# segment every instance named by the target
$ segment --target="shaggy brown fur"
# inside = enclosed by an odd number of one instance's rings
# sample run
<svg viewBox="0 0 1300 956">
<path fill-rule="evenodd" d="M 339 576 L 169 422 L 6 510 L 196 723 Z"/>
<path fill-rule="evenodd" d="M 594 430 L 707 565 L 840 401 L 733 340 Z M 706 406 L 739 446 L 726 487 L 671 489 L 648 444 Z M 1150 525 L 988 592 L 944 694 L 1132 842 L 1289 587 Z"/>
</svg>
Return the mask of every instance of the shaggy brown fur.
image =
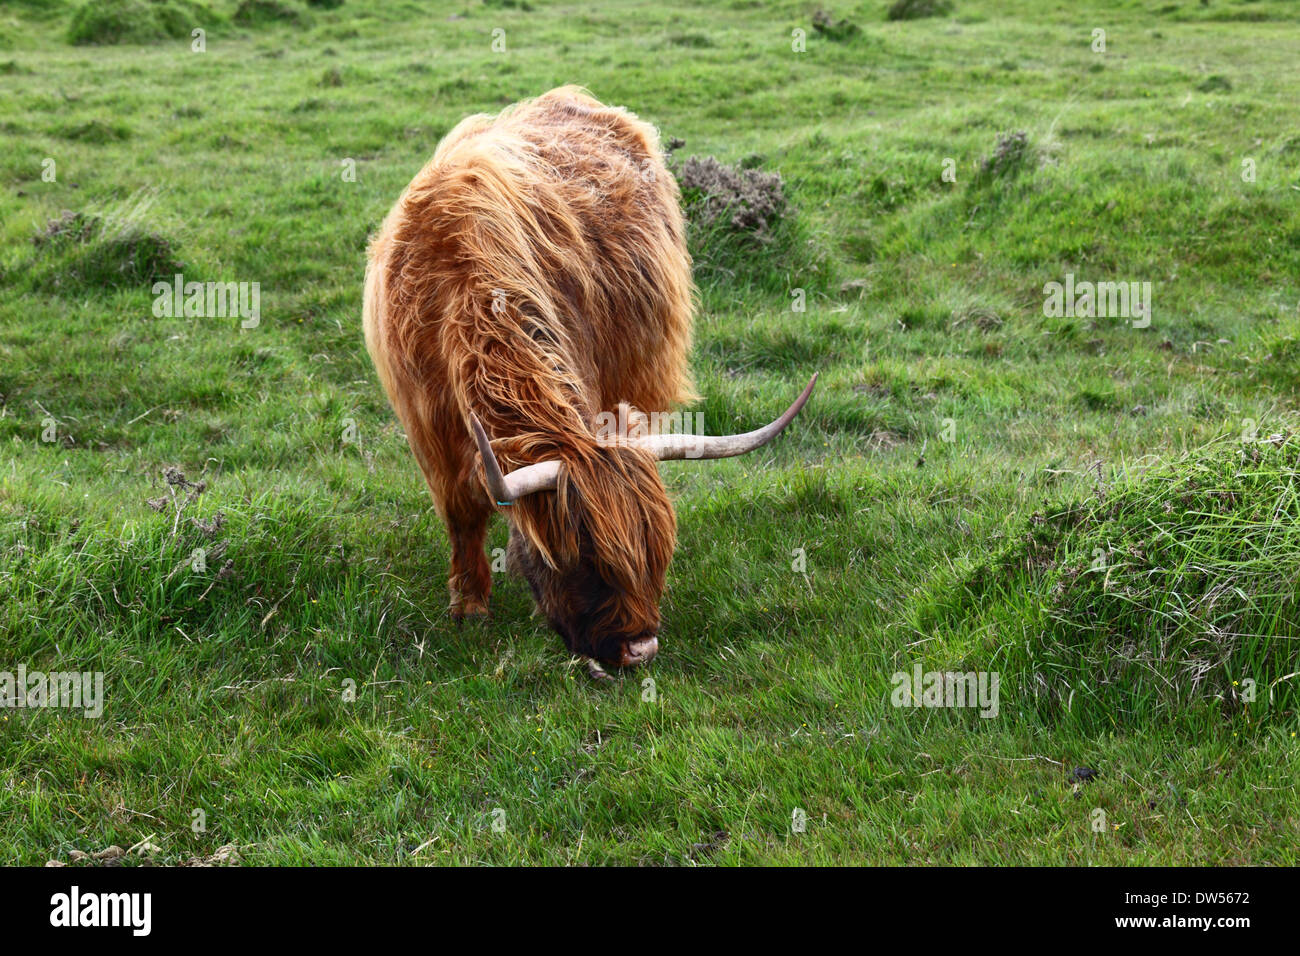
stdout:
<svg viewBox="0 0 1300 956">
<path fill-rule="evenodd" d="M 466 416 L 476 413 L 490 435 L 503 471 L 552 458 L 563 462 L 558 490 L 530 495 L 501 510 L 511 521 L 510 563 L 527 577 L 539 606 L 572 651 L 620 665 L 622 647 L 658 632 L 658 606 L 675 543 L 675 518 L 652 457 L 640 450 L 596 443 L 596 415 L 623 402 L 648 411 L 666 411 L 694 397 L 686 369 L 693 289 L 676 182 L 664 167 L 655 130 L 622 109 L 605 107 L 576 88 L 566 86 L 492 116 L 470 116 L 449 133 L 395 205 L 370 247 L 364 306 L 365 342 L 451 538 L 450 603 L 454 617 L 485 613 L 491 582 L 483 544 L 492 508 Z"/>
</svg>

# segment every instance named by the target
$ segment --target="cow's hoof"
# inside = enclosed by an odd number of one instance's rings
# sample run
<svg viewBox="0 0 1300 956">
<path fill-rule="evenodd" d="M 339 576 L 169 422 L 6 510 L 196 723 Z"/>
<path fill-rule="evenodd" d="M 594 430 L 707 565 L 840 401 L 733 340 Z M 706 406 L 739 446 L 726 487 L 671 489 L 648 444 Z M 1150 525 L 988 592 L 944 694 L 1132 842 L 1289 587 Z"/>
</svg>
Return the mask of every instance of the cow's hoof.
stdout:
<svg viewBox="0 0 1300 956">
<path fill-rule="evenodd" d="M 455 623 L 461 624 L 467 621 L 485 621 L 491 619 L 491 614 L 486 604 L 475 602 L 467 602 L 450 608 L 450 616 Z"/>
<path fill-rule="evenodd" d="M 586 664 L 588 673 L 592 680 L 599 682 L 612 682 L 616 679 L 604 669 L 599 662 L 593 659 L 587 659 Z"/>
</svg>

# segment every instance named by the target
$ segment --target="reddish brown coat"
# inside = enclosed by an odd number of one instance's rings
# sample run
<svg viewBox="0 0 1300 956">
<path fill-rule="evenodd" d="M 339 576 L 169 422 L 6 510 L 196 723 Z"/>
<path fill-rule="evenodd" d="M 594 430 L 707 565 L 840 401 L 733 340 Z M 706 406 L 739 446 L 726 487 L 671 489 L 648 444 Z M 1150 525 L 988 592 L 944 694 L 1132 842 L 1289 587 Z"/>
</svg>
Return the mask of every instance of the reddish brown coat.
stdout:
<svg viewBox="0 0 1300 956">
<path fill-rule="evenodd" d="M 540 607 L 573 650 L 620 664 L 618 648 L 658 630 L 658 604 L 675 542 L 675 519 L 652 458 L 639 450 L 596 443 L 595 416 L 624 402 L 645 411 L 667 411 L 694 396 L 687 371 L 693 292 L 676 181 L 663 165 L 655 130 L 622 109 L 605 107 L 576 88 L 566 86 L 492 116 L 470 116 L 449 133 L 397 202 L 370 246 L 363 318 L 367 347 L 447 528 L 452 546 L 450 582 L 452 614 L 484 613 L 491 581 L 483 541 L 492 506 L 466 418 L 473 411 L 484 424 L 504 470 L 554 458 L 564 463 L 559 489 L 529 496 L 505 510 L 512 522 L 511 560 L 528 578 Z"/>
</svg>

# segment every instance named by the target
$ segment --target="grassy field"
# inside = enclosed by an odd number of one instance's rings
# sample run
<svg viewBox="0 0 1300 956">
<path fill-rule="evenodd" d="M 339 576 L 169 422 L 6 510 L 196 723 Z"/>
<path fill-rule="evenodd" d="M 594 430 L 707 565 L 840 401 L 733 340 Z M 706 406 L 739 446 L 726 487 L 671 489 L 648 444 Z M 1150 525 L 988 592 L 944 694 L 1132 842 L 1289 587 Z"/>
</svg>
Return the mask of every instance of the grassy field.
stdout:
<svg viewBox="0 0 1300 956">
<path fill-rule="evenodd" d="M 1290 2 L 960 0 L 942 16 L 890 21 L 885 2 L 802 3 L 476 3 L 107 3 L 0 1 L 0 670 L 104 671 L 104 715 L 18 707 L 0 713 L 0 860 L 29 864 L 149 841 L 135 861 L 186 862 L 234 844 L 244 863 L 853 864 L 1295 864 L 1299 862 L 1300 438 L 1294 437 L 1300 370 L 1300 5 Z M 360 314 L 365 242 L 406 184 L 457 120 L 572 82 L 655 123 L 678 157 L 707 156 L 782 175 L 791 210 L 767 243 L 693 227 L 700 300 L 693 364 L 710 433 L 752 427 L 776 414 L 815 370 L 820 388 L 792 429 L 757 456 L 660 468 L 678 509 L 681 542 L 669 576 L 660 656 L 649 667 L 597 684 L 537 618 L 523 582 L 499 575 L 491 622 L 455 627 L 446 617 L 447 539 L 361 343 Z M 152 284 L 179 271 L 189 280 L 260 283 L 260 320 L 155 316 Z M 998 713 L 892 705 L 895 676 L 917 668 L 998 673 Z M 1151 283 L 1150 319 L 1045 314 L 1045 285 L 1075 280 Z"/>
</svg>

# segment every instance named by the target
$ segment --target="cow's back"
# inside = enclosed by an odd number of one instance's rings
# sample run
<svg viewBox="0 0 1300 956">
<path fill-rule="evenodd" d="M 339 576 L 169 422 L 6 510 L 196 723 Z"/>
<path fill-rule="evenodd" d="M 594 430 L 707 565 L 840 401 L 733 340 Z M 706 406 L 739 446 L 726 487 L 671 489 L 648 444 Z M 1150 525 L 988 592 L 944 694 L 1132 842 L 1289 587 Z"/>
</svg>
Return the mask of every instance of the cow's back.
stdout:
<svg viewBox="0 0 1300 956">
<path fill-rule="evenodd" d="M 588 416 L 626 400 L 646 411 L 668 410 L 692 397 L 687 369 L 693 290 L 675 179 L 663 166 L 654 129 L 621 109 L 608 108 L 573 87 L 559 89 L 493 117 L 475 116 L 462 121 L 440 144 L 434 156 L 406 189 L 371 245 L 365 308 L 366 341 L 396 411 L 410 430 L 417 416 L 428 429 L 440 418 L 447 433 L 464 436 L 461 420 L 469 404 L 501 405 L 497 433 L 510 434 L 510 395 L 481 395 L 499 378 L 504 389 L 539 378 L 538 395 L 556 397 L 579 391 Z M 493 358 L 509 367 L 494 371 Z"/>
</svg>

